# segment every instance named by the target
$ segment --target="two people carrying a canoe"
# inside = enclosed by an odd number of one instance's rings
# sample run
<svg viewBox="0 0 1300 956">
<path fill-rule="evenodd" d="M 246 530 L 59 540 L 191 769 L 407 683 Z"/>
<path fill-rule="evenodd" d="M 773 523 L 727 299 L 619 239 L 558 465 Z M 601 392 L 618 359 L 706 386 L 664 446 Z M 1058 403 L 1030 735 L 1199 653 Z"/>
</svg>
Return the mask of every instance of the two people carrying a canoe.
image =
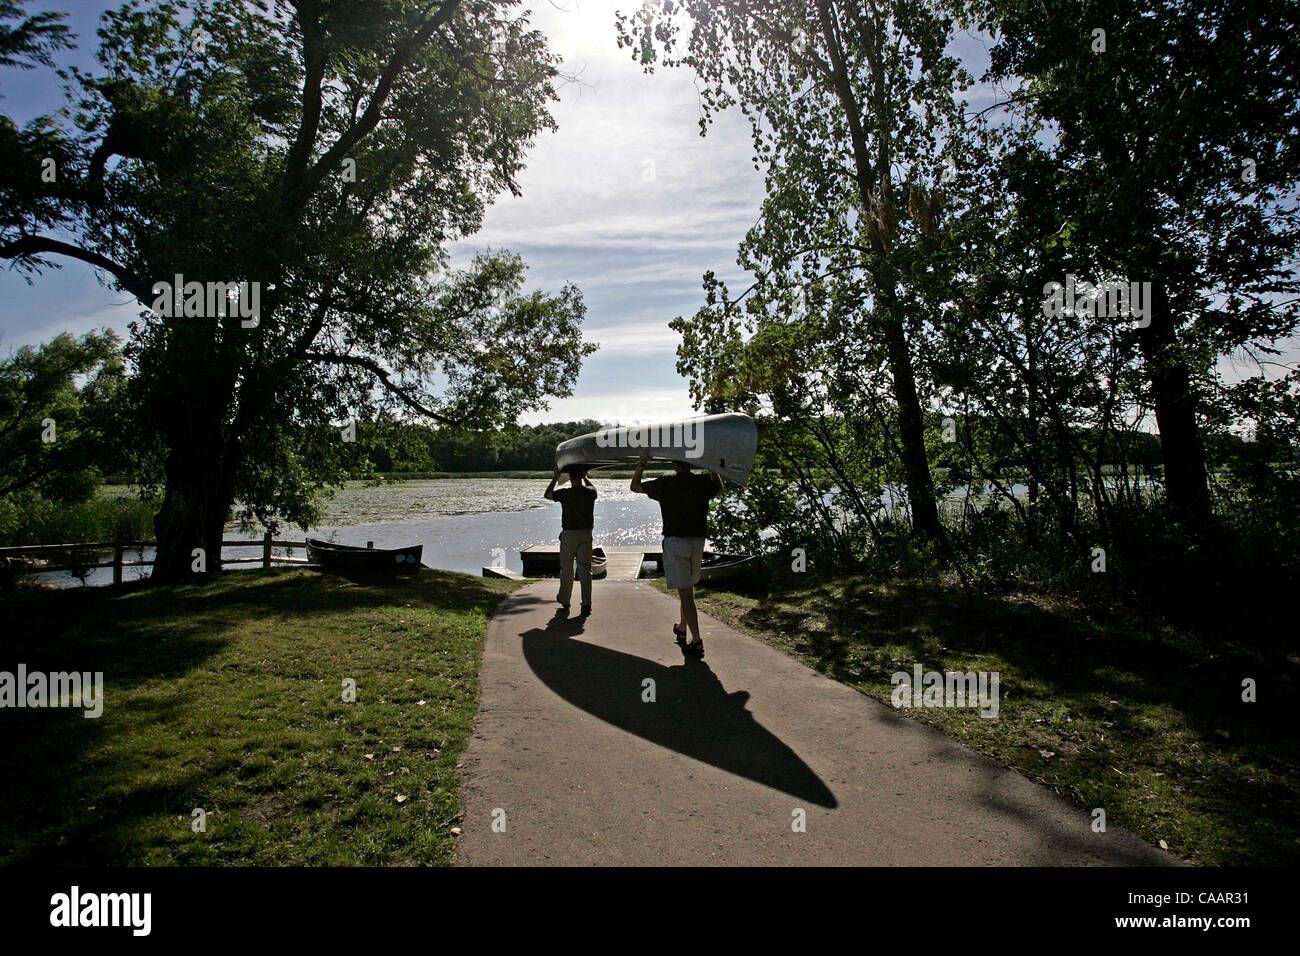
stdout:
<svg viewBox="0 0 1300 956">
<path fill-rule="evenodd" d="M 659 503 L 663 522 L 662 556 L 667 586 L 678 592 L 680 608 L 679 622 L 672 627 L 676 640 L 686 654 L 704 654 L 693 590 L 700 580 L 710 501 L 721 492 L 723 476 L 744 488 L 753 464 L 758 439 L 756 424 L 749 415 L 731 412 L 698 417 L 666 426 L 632 426 L 606 429 L 563 442 L 556 447 L 556 474 L 545 492 L 548 499 L 560 501 L 563 507 L 561 543 L 561 587 L 556 599 L 567 609 L 576 565 L 583 592 L 583 613 L 590 613 L 591 530 L 596 491 L 586 477 L 588 467 L 632 460 L 636 449 L 640 451 L 630 491 L 646 495 Z M 674 474 L 642 482 L 643 470 L 652 454 L 673 461 Z M 572 488 L 556 490 L 555 486 L 562 473 L 569 473 Z M 684 458 L 706 470 L 697 474 Z"/>
<path fill-rule="evenodd" d="M 677 641 L 687 653 L 704 654 L 693 590 L 699 581 L 707 527 L 709 502 L 720 492 L 723 483 L 715 473 L 695 474 L 685 462 L 673 462 L 674 474 L 642 482 L 643 470 L 650 454 L 643 449 L 630 487 L 632 492 L 643 494 L 659 502 L 663 524 L 662 555 L 667 587 L 678 592 L 680 608 L 679 623 L 672 626 Z M 574 465 L 565 472 L 556 471 L 543 496 L 562 505 L 560 544 L 560 585 L 556 600 L 565 610 L 569 609 L 575 575 L 581 588 L 581 615 L 591 614 L 591 561 L 595 503 L 598 493 L 583 467 Z M 555 487 L 566 473 L 571 486 L 567 488 Z"/>
</svg>

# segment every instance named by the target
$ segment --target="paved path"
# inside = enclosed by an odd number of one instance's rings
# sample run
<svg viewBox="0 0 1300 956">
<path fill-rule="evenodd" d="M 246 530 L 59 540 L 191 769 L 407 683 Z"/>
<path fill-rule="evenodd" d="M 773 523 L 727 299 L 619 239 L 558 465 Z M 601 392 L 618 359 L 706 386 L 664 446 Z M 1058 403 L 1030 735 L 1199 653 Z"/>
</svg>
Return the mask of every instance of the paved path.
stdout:
<svg viewBox="0 0 1300 956">
<path fill-rule="evenodd" d="M 464 814 L 456 861 L 471 865 L 568 864 L 1160 865 L 1179 860 L 1116 827 L 1094 834 L 1090 816 L 1042 787 L 850 688 L 822 676 L 782 653 L 702 614 L 705 660 L 686 659 L 671 637 L 677 602 L 645 583 L 598 582 L 591 618 L 557 616 L 553 580 L 521 588 L 501 605 L 488 627 L 480 685 L 480 709 L 462 769 Z M 646 679 L 654 680 L 655 702 L 644 701 Z"/>
</svg>

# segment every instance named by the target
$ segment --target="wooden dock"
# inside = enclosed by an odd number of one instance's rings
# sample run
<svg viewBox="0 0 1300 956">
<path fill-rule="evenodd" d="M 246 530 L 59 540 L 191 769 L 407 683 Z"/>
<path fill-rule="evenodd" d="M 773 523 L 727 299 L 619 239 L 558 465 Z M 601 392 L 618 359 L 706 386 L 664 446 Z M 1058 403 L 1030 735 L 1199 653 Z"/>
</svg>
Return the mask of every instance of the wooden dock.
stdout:
<svg viewBox="0 0 1300 956">
<path fill-rule="evenodd" d="M 524 580 L 525 576 L 506 567 L 490 566 L 481 566 L 482 577 L 516 580 Z"/>
<path fill-rule="evenodd" d="M 603 545 L 607 558 L 607 580 L 631 581 L 638 579 L 643 561 L 648 560 L 662 562 L 662 548 L 656 545 L 629 545 L 619 546 Z M 559 544 L 533 545 L 519 551 L 523 564 L 524 577 L 548 577 L 559 576 Z"/>
</svg>

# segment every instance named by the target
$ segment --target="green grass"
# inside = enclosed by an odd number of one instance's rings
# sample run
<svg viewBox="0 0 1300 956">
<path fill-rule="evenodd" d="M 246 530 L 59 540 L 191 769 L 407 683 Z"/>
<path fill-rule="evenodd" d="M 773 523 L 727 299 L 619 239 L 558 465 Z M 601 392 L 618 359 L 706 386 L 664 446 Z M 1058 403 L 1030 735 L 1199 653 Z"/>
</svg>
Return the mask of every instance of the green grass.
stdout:
<svg viewBox="0 0 1300 956">
<path fill-rule="evenodd" d="M 0 862 L 99 865 L 435 865 L 449 862 L 459 812 L 457 763 L 475 714 L 480 650 L 486 622 L 497 602 L 518 584 L 425 569 L 414 579 L 385 584 L 359 584 L 302 569 L 229 572 L 210 585 L 18 593 L 0 603 L 5 622 L 0 669 L 104 671 L 104 716 L 89 720 L 70 708 L 1 710 L 3 771 L 0 784 Z M 207 811 L 207 832 L 191 832 L 192 809 Z M 356 680 L 357 702 L 342 700 L 345 678 Z"/>
<path fill-rule="evenodd" d="M 920 662 L 925 670 L 998 671 L 1002 704 L 997 719 L 982 719 L 973 708 L 908 708 L 908 716 L 932 725 L 1088 809 L 1104 807 L 1109 825 L 1122 825 L 1194 862 L 1209 865 L 1279 865 L 1300 863 L 1300 745 L 1294 732 L 1294 697 L 1300 665 L 1294 650 L 1255 650 L 1259 635 L 1244 626 L 1229 638 L 1210 640 L 1184 629 L 1089 610 L 1069 602 L 1022 595 L 989 598 L 937 583 L 873 581 L 854 576 L 819 580 L 810 578 L 748 593 L 700 590 L 701 609 L 787 652 L 830 677 L 889 704 L 892 674 Z M 1242 703 L 1241 681 L 1249 676 L 1258 682 L 1259 703 Z"/>
</svg>

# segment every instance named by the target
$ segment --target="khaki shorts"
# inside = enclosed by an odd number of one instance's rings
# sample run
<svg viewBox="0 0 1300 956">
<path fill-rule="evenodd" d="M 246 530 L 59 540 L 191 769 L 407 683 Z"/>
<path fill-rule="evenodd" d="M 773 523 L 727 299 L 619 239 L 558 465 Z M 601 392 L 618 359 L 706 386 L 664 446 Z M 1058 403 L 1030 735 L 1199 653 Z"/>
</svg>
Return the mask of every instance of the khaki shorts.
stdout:
<svg viewBox="0 0 1300 956">
<path fill-rule="evenodd" d="M 701 537 L 664 537 L 662 541 L 663 563 L 667 587 L 675 591 L 694 587 L 700 580 L 702 556 L 704 548 L 705 539 Z"/>
</svg>

